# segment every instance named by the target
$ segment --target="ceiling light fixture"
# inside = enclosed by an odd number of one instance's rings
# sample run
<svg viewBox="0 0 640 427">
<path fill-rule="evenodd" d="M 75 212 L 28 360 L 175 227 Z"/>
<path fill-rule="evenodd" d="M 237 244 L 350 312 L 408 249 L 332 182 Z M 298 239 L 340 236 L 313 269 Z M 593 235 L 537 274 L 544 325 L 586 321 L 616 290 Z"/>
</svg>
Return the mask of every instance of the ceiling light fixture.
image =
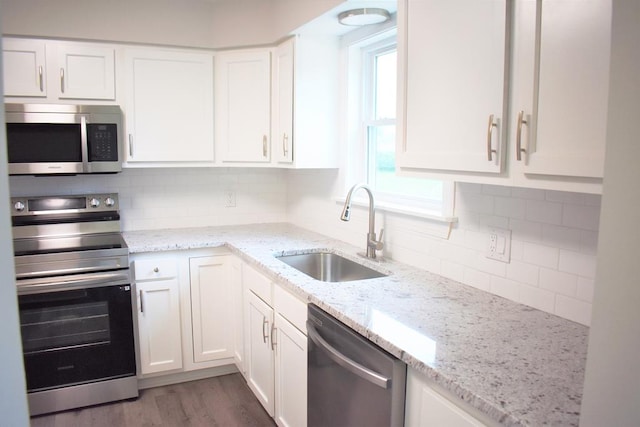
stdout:
<svg viewBox="0 0 640 427">
<path fill-rule="evenodd" d="M 391 18 L 388 11 L 380 8 L 360 8 L 341 12 L 338 16 L 338 20 L 342 25 L 357 26 L 361 26 L 380 23 L 384 22 Z"/>
</svg>

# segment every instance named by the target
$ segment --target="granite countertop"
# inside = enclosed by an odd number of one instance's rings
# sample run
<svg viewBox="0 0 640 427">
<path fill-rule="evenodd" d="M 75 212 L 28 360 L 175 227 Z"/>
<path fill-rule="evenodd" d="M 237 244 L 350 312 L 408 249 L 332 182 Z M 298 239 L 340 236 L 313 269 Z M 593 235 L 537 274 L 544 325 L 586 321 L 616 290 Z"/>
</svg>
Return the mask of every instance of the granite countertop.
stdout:
<svg viewBox="0 0 640 427">
<path fill-rule="evenodd" d="M 363 249 L 289 224 L 258 224 L 252 225 L 124 232 L 123 236 L 132 253 L 219 247 L 225 247 L 277 283 L 304 300 L 315 304 L 491 418 L 505 425 L 578 425 L 586 359 L 588 335 L 587 327 L 505 299 L 423 270 L 390 260 L 378 262 L 364 259 L 355 254 Z M 317 281 L 276 259 L 274 254 L 291 254 L 314 251 L 322 249 L 337 253 L 385 273 L 390 276 L 362 281 L 331 283 Z"/>
</svg>

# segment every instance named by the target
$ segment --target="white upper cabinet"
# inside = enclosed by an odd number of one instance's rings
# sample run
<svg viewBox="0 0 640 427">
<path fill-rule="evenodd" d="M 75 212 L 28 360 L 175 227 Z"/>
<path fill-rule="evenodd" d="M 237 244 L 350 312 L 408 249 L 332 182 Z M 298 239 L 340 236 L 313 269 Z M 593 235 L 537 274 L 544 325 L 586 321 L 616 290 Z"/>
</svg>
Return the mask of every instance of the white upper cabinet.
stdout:
<svg viewBox="0 0 640 427">
<path fill-rule="evenodd" d="M 279 163 L 293 163 L 293 127 L 294 113 L 293 109 L 294 105 L 294 39 L 289 39 L 278 46 L 275 50 L 273 60 L 273 99 L 272 116 L 273 122 L 272 126 L 273 160 Z"/>
<path fill-rule="evenodd" d="M 46 98 L 47 94 L 47 88 L 45 76 L 46 67 L 45 50 L 45 43 L 37 40 L 24 40 L 3 38 L 3 47 L 4 97 L 39 97 Z"/>
<path fill-rule="evenodd" d="M 306 35 L 294 36 L 280 44 L 275 50 L 273 62 L 272 151 L 274 165 L 296 168 L 338 168 L 338 127 L 339 95 L 339 44 L 336 36 Z"/>
<path fill-rule="evenodd" d="M 515 1 L 515 32 L 513 77 L 514 87 L 513 112 L 519 116 L 513 118 L 516 144 L 513 161 L 519 152 L 519 165 L 523 173 L 585 178 L 603 178 L 603 173 L 608 95 L 611 28 L 611 0 L 586 0 L 578 2 L 545 0 Z"/>
<path fill-rule="evenodd" d="M 126 161 L 130 163 L 147 162 L 169 165 L 181 162 L 203 164 L 212 163 L 214 159 L 214 146 L 213 55 L 206 53 L 146 48 L 131 48 L 125 50 L 126 129 L 127 139 Z"/>
<path fill-rule="evenodd" d="M 398 13 L 399 31 L 399 113 L 397 163 L 401 168 L 500 173 L 505 153 L 504 141 L 505 131 L 505 68 L 508 59 L 506 38 L 508 25 L 508 18 L 506 0 L 400 0 Z"/>
<path fill-rule="evenodd" d="M 4 38 L 3 43 L 5 97 L 29 98 L 34 97 L 47 99 L 51 101 L 66 100 L 115 100 L 115 48 L 97 44 L 73 42 L 45 41 L 36 39 L 18 39 Z"/>
<path fill-rule="evenodd" d="M 270 161 L 271 113 L 271 49 L 266 49 L 222 52 L 216 55 L 216 147 L 222 162 L 231 162 L 264 163 Z"/>
</svg>

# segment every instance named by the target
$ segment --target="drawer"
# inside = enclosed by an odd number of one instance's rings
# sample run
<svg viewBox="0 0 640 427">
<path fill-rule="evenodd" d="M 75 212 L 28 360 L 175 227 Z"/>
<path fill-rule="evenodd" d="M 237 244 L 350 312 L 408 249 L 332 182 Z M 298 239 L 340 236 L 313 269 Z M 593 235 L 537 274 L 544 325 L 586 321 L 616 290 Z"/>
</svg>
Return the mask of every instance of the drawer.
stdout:
<svg viewBox="0 0 640 427">
<path fill-rule="evenodd" d="M 274 285 L 274 309 L 285 318 L 305 335 L 307 335 L 306 323 L 307 317 L 307 304 L 293 295 L 278 285 Z"/>
<path fill-rule="evenodd" d="M 247 264 L 243 264 L 242 269 L 242 281 L 246 290 L 250 290 L 270 306 L 273 307 L 271 281 L 258 272 Z"/>
<path fill-rule="evenodd" d="M 139 281 L 146 280 L 169 279 L 177 277 L 178 268 L 177 265 L 177 260 L 173 258 L 158 258 L 156 259 L 149 259 L 135 260 L 133 269 L 134 279 Z"/>
</svg>

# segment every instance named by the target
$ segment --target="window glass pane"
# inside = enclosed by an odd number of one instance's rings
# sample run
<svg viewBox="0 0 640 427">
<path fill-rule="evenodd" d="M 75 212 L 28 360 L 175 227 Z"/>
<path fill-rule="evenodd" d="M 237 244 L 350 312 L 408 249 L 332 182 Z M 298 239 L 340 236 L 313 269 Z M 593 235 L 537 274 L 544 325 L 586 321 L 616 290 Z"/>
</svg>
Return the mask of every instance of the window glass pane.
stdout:
<svg viewBox="0 0 640 427">
<path fill-rule="evenodd" d="M 369 148 L 369 184 L 379 192 L 392 194 L 400 196 L 410 196 L 415 198 L 437 200 L 442 199 L 443 181 L 408 177 L 402 177 L 395 175 L 395 125 L 369 126 L 368 132 Z"/>
<path fill-rule="evenodd" d="M 387 119 L 394 119 L 396 114 L 396 77 L 397 73 L 396 68 L 396 59 L 397 55 L 395 50 L 377 55 L 375 56 L 375 71 L 374 120 Z"/>
</svg>

